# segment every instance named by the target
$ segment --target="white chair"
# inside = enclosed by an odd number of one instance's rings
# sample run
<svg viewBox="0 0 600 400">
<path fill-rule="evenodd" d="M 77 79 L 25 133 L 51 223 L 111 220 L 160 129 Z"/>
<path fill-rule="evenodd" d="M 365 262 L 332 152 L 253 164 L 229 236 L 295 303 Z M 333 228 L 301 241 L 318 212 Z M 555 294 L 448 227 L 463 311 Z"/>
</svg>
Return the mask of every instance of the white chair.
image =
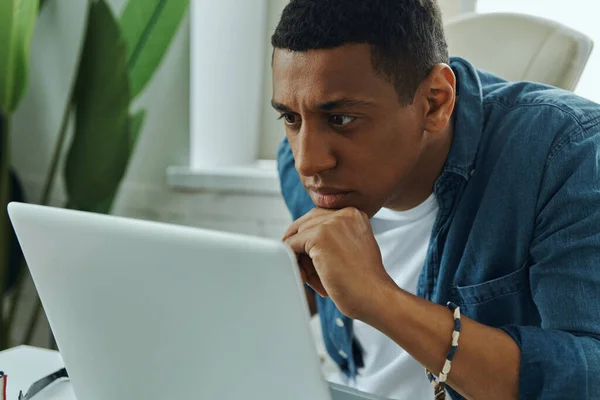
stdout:
<svg viewBox="0 0 600 400">
<path fill-rule="evenodd" d="M 448 22 L 445 26 L 450 55 L 463 57 L 473 63 L 476 67 L 490 72 L 510 81 L 533 81 L 551 85 L 568 90 L 574 89 L 584 69 L 593 47 L 593 41 L 585 35 L 557 22 L 529 15 L 512 13 L 489 13 L 483 14 L 469 13 Z"/>
</svg>

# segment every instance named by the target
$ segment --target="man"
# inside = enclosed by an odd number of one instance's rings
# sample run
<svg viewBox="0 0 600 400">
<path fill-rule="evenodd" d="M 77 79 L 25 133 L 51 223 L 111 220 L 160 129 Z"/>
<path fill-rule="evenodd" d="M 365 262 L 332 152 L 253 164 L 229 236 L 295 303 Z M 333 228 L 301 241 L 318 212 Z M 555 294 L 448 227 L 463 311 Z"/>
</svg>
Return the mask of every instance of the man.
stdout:
<svg viewBox="0 0 600 400">
<path fill-rule="evenodd" d="M 287 134 L 277 155 L 283 195 L 295 220 L 283 238 L 298 255 L 303 280 L 315 291 L 326 347 L 351 386 L 392 398 L 431 399 L 433 394 L 423 368 L 440 377 L 453 343 L 458 345 L 446 380 L 451 398 L 496 399 L 600 399 L 600 123 L 600 106 L 567 92 L 535 83 L 510 83 L 478 69 L 462 58 L 449 59 L 439 9 L 433 0 L 291 0 L 273 36 L 273 106 L 282 116 Z M 453 339 L 455 320 L 446 303 L 455 303 L 462 313 L 460 336 Z"/>
</svg>

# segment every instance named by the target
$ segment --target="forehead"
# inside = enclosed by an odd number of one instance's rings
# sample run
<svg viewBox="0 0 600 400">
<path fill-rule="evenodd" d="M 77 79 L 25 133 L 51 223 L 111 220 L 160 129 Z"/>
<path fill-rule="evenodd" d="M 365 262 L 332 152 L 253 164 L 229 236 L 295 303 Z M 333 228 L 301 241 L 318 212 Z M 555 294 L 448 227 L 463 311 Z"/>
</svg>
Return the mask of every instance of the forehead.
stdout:
<svg viewBox="0 0 600 400">
<path fill-rule="evenodd" d="M 306 105 L 321 103 L 336 98 L 352 98 L 367 99 L 374 101 L 384 98 L 396 98 L 396 93 L 391 83 L 375 72 L 372 65 L 370 46 L 361 44 L 352 44 L 331 49 L 311 50 L 304 52 L 296 52 L 280 49 L 275 50 L 273 60 L 273 102 L 281 103 L 292 106 L 300 102 Z"/>
</svg>

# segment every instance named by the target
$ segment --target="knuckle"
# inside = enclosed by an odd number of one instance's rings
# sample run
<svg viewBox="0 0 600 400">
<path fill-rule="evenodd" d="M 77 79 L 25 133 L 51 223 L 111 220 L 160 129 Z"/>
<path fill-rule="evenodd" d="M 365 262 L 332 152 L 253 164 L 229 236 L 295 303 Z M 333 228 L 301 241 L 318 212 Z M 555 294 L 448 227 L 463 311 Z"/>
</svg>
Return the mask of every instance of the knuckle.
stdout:
<svg viewBox="0 0 600 400">
<path fill-rule="evenodd" d="M 353 216 L 356 209 L 353 207 L 347 207 L 347 208 L 342 209 L 340 214 L 344 216 L 349 217 Z"/>
<path fill-rule="evenodd" d="M 315 236 L 317 239 L 321 239 L 327 236 L 328 228 L 327 229 L 327 224 L 321 224 L 315 228 Z"/>
<path fill-rule="evenodd" d="M 344 208 L 345 214 L 346 216 L 355 219 L 363 219 L 364 215 L 367 215 L 355 207 L 349 207 L 345 209 Z"/>
</svg>

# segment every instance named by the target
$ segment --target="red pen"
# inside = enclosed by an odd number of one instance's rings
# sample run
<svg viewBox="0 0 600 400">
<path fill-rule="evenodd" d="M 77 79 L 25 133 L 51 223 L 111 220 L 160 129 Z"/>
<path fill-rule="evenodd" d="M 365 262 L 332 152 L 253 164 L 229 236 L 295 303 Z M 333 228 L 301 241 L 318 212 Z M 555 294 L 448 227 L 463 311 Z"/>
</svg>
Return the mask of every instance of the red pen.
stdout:
<svg viewBox="0 0 600 400">
<path fill-rule="evenodd" d="M 4 372 L 0 371 L 0 400 L 6 400 L 6 395 L 7 379 L 7 375 L 4 374 Z"/>
</svg>

